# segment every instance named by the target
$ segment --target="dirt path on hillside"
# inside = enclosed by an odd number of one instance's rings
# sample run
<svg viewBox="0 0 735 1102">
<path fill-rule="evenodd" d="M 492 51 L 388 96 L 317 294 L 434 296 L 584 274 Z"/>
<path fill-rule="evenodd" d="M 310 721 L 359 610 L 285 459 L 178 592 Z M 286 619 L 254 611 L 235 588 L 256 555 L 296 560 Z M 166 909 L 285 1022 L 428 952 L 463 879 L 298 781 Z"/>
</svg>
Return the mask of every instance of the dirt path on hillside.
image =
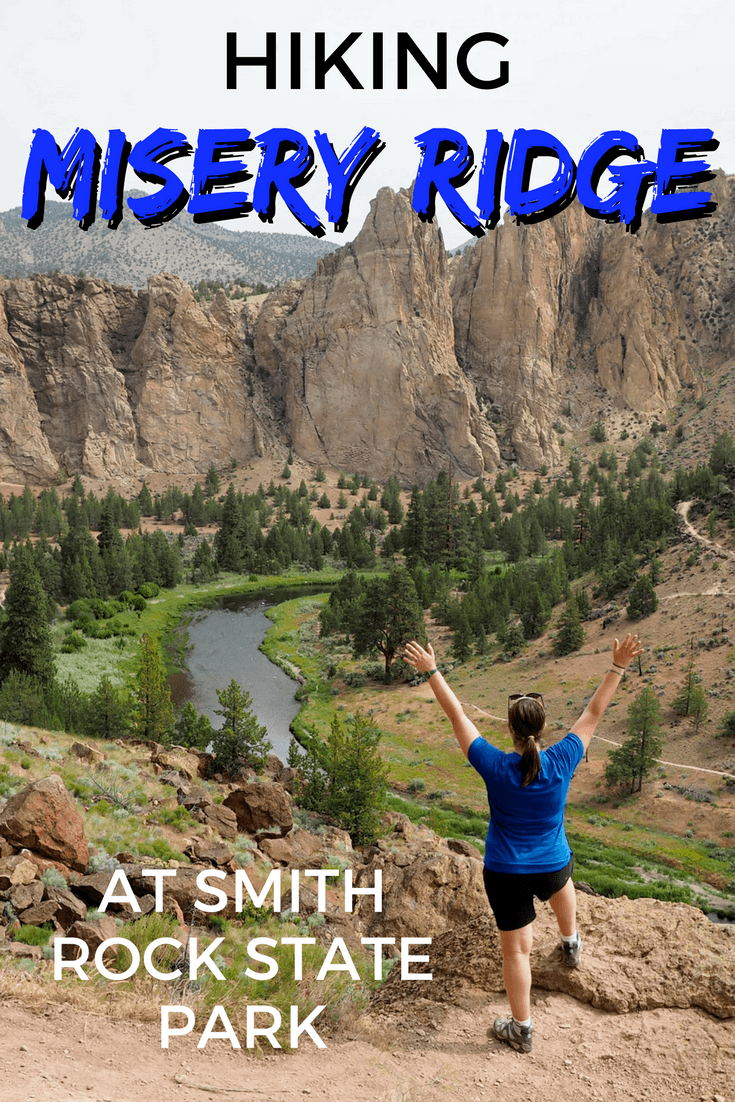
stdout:
<svg viewBox="0 0 735 1102">
<path fill-rule="evenodd" d="M 522 1056 L 486 1036 L 493 1017 L 507 1012 L 504 999 L 496 995 L 478 1009 L 435 1006 L 430 1024 L 402 1019 L 362 1020 L 349 1037 L 319 1050 L 308 1039 L 297 1052 L 257 1057 L 232 1049 L 228 1041 L 215 1040 L 199 1051 L 192 1037 L 172 1038 L 170 1050 L 161 1050 L 159 1030 L 154 1024 L 112 1021 L 65 1006 L 52 1006 L 39 1015 L 14 1002 L 3 1002 L 3 1028 L 0 1043 L 0 1102 L 156 1102 L 262 1098 L 278 1102 L 313 1097 L 338 1102 L 474 1102 L 501 1099 L 505 1102 L 576 1102 L 654 1099 L 658 1102 L 681 1102 L 690 1098 L 735 1102 L 735 1021 L 720 1021 L 696 1010 L 658 1010 L 619 1015 L 597 1010 L 566 995 L 543 996 L 534 1003 L 534 1052 Z"/>
<path fill-rule="evenodd" d="M 682 519 L 686 531 L 689 536 L 719 556 L 735 561 L 735 552 L 730 551 L 719 544 L 701 535 L 694 527 L 688 519 L 689 510 L 694 502 L 690 500 L 691 501 L 679 502 L 676 507 L 676 511 Z"/>
</svg>

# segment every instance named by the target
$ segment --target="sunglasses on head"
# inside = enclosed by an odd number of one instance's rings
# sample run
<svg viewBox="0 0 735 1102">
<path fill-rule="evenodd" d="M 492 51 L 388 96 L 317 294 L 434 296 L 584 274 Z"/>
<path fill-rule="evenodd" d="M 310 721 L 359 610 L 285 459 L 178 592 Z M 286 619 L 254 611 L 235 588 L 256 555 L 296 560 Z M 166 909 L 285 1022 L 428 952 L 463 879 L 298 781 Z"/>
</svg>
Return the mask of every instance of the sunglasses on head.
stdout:
<svg viewBox="0 0 735 1102">
<path fill-rule="evenodd" d="M 508 703 L 509 708 L 520 700 L 525 699 L 530 699 L 538 701 L 542 707 L 544 706 L 542 693 L 531 692 L 522 694 L 520 693 L 509 694 Z"/>
</svg>

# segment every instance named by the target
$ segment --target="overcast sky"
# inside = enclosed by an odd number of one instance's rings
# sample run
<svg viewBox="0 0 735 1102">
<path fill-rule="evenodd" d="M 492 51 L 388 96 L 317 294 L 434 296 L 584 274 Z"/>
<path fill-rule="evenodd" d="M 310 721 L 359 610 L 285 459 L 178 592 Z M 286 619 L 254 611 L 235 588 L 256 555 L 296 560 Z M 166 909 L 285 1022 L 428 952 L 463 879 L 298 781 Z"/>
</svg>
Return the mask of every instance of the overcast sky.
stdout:
<svg viewBox="0 0 735 1102">
<path fill-rule="evenodd" d="M 339 154 L 365 124 L 378 130 L 387 146 L 357 185 L 347 231 L 334 239 L 346 241 L 358 231 L 373 196 L 381 186 L 406 187 L 415 176 L 419 154 L 413 138 L 430 127 L 447 126 L 464 133 L 479 160 L 486 128 L 498 128 L 509 138 L 516 127 L 545 129 L 555 135 L 575 158 L 604 129 L 627 129 L 636 135 L 650 159 L 655 159 L 661 128 L 710 127 L 721 143 L 712 164 L 735 172 L 735 113 L 731 105 L 735 17 L 731 2 L 622 0 L 613 5 L 595 5 L 586 0 L 531 0 L 503 4 L 472 0 L 461 5 L 401 0 L 309 5 L 302 0 L 276 0 L 258 5 L 240 0 L 132 0 L 112 5 L 89 0 L 1 0 L 0 116 L 2 120 L 0 211 L 20 205 L 24 172 L 34 127 L 49 129 L 63 147 L 76 127 L 92 129 L 104 152 L 109 128 L 122 128 L 133 143 L 159 127 L 177 127 L 195 144 L 198 128 L 245 127 L 255 135 L 273 126 L 290 126 L 313 140 L 314 129 L 326 131 Z M 449 88 L 437 91 L 415 64 L 409 71 L 409 90 L 396 90 L 395 47 L 397 31 L 408 31 L 429 58 L 434 55 L 438 30 L 448 32 Z M 237 32 L 239 54 L 263 55 L 266 31 L 278 32 L 279 70 L 278 89 L 266 91 L 263 68 L 239 69 L 237 90 L 226 90 L 225 34 Z M 470 61 L 479 74 L 496 75 L 501 57 L 509 62 L 510 83 L 494 91 L 470 88 L 458 75 L 454 59 L 463 40 L 481 31 L 492 31 L 509 39 L 505 49 L 485 43 L 474 48 Z M 354 30 L 363 35 L 344 57 L 366 88 L 353 91 L 336 70 L 327 74 L 325 91 L 313 90 L 314 31 L 325 31 L 328 53 Z M 302 32 L 303 90 L 289 88 L 288 51 L 291 31 Z M 370 47 L 376 30 L 384 34 L 385 89 L 371 90 Z M 324 222 L 325 177 L 319 170 L 304 193 Z M 467 239 L 467 233 L 443 208 L 437 211 L 449 247 Z M 271 230 L 300 232 L 293 215 L 279 202 Z M 171 164 L 188 188 L 192 161 L 179 160 Z M 253 214 L 228 227 L 262 228 Z M 472 204 L 472 182 L 462 192 Z M 125 186 L 138 186 L 131 171 Z"/>
</svg>

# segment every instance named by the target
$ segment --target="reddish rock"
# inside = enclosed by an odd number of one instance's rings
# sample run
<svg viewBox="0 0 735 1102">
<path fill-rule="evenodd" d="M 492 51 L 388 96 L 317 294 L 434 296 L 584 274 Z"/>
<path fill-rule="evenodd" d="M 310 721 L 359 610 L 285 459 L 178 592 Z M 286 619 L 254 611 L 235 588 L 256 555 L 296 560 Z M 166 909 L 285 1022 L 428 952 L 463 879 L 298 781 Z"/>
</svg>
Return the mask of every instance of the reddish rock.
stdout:
<svg viewBox="0 0 735 1102">
<path fill-rule="evenodd" d="M 291 830 L 294 824 L 292 808 L 288 795 L 282 785 L 277 782 L 267 783 L 256 781 L 234 791 L 225 799 L 223 806 L 228 807 L 236 814 L 238 830 L 246 833 L 255 834 L 264 831 L 283 837 Z"/>
<path fill-rule="evenodd" d="M 87 906 L 69 890 L 54 888 L 47 888 L 46 892 L 48 900 L 53 901 L 56 905 L 55 918 L 65 930 L 76 921 L 84 920 L 87 912 Z"/>
<path fill-rule="evenodd" d="M 237 816 L 232 809 L 223 805 L 209 804 L 202 809 L 202 821 L 218 832 L 223 837 L 233 841 L 237 836 L 238 831 Z"/>
<path fill-rule="evenodd" d="M 23 925 L 28 925 L 41 926 L 46 923 L 50 922 L 55 918 L 58 906 L 54 900 L 47 900 L 30 907 L 19 915 L 19 919 Z"/>
<path fill-rule="evenodd" d="M 92 922 L 84 921 L 76 921 L 68 930 L 66 936 L 83 940 L 89 947 L 89 957 L 93 958 L 96 951 L 103 942 L 117 936 L 117 926 L 114 917 L 107 916 Z M 79 949 L 75 946 L 64 946 L 63 960 L 73 960 L 79 956 Z M 116 956 L 115 950 L 112 950 L 111 956 Z"/>
<path fill-rule="evenodd" d="M 53 774 L 48 777 L 32 783 L 19 793 L 9 799 L 0 815 L 0 833 L 13 845 L 27 847 L 44 856 L 60 861 L 78 871 L 85 871 L 89 861 L 89 851 L 82 820 L 74 801 L 58 775 Z"/>
</svg>

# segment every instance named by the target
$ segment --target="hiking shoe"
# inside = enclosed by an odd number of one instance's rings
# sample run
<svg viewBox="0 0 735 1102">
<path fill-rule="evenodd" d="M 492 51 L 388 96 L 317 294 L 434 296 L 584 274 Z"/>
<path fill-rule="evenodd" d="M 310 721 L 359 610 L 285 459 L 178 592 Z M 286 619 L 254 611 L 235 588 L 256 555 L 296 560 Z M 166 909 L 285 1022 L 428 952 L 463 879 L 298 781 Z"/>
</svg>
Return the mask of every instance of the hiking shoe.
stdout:
<svg viewBox="0 0 735 1102">
<path fill-rule="evenodd" d="M 507 1044 L 517 1051 L 525 1053 L 530 1052 L 533 1046 L 533 1024 L 526 1027 L 520 1027 L 514 1017 L 495 1019 L 493 1026 L 493 1034 L 499 1040 Z"/>
<path fill-rule="evenodd" d="M 582 947 L 582 940 L 578 933 L 575 942 L 569 943 L 562 941 L 561 946 L 563 964 L 570 968 L 577 968 L 580 962 Z"/>
</svg>

